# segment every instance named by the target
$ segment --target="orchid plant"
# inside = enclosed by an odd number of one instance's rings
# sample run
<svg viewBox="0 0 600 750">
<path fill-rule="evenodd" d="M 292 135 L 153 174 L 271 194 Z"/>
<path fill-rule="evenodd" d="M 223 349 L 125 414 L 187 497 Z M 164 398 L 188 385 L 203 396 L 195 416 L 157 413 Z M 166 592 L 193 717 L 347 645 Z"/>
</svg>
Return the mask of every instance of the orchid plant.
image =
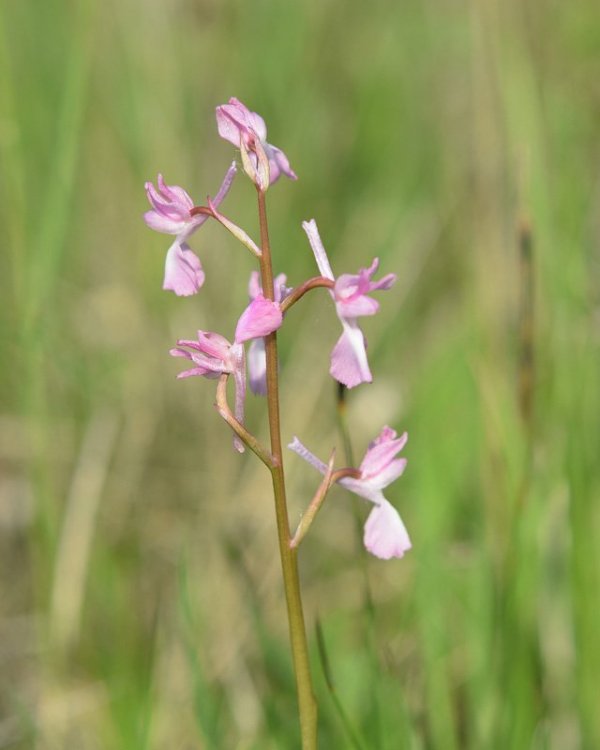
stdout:
<svg viewBox="0 0 600 750">
<path fill-rule="evenodd" d="M 277 334 L 285 319 L 285 313 L 313 288 L 327 289 L 343 329 L 331 353 L 329 374 L 347 389 L 372 381 L 365 337 L 358 323 L 359 317 L 376 314 L 380 305 L 370 294 L 391 289 L 397 277 L 391 273 L 374 280 L 378 267 L 378 258 L 355 274 L 334 275 L 314 218 L 302 223 L 320 274 L 294 286 L 287 286 L 286 275 L 273 276 L 266 207 L 266 191 L 283 175 L 293 180 L 297 178 L 284 151 L 268 143 L 265 121 L 234 97 L 227 103 L 216 108 L 218 134 L 239 150 L 243 169 L 256 188 L 261 242 L 256 244 L 246 232 L 219 211 L 237 173 L 236 161 L 231 164 L 214 199 L 208 198 L 206 205 L 196 205 L 186 190 L 176 185 L 167 185 L 160 174 L 156 186 L 146 182 L 146 193 L 152 209 L 143 216 L 150 229 L 176 236 L 166 255 L 163 288 L 183 297 L 198 293 L 206 279 L 200 260 L 187 242 L 209 218 L 223 225 L 259 262 L 249 281 L 249 303 L 238 319 L 232 342 L 219 333 L 198 330 L 196 340 L 180 339 L 170 355 L 188 360 L 191 365 L 177 377 L 200 376 L 217 381 L 216 404 L 219 413 L 232 429 L 234 448 L 241 453 L 248 447 L 269 469 L 272 479 L 281 562 L 298 696 L 302 746 L 306 750 L 317 747 L 317 710 L 312 684 L 297 562 L 298 550 L 334 482 L 373 504 L 364 529 L 365 548 L 379 559 L 401 558 L 412 544 L 397 510 L 384 497 L 382 490 L 404 473 L 406 458 L 396 458 L 407 442 L 407 433 L 400 435 L 386 425 L 369 445 L 360 466 L 334 469 L 334 451 L 327 463 L 319 460 L 295 436 L 288 447 L 324 476 L 293 534 L 289 526 L 279 409 Z M 263 445 L 245 425 L 244 412 L 247 378 L 253 393 L 266 397 L 270 432 L 270 446 Z M 227 382 L 232 376 L 235 387 L 235 403 L 232 411 L 227 400 Z"/>
</svg>

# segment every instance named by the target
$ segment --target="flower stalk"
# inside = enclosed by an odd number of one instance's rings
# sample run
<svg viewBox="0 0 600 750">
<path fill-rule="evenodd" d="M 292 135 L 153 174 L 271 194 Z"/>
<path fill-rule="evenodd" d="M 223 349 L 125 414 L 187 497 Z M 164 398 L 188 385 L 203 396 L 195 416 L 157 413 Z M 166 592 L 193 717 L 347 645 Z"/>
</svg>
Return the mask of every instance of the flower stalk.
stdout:
<svg viewBox="0 0 600 750">
<path fill-rule="evenodd" d="M 275 464 L 271 469 L 275 506 L 277 530 L 287 611 L 291 647 L 297 688 L 302 744 L 303 750 L 317 750 L 317 706 L 313 689 L 298 570 L 297 549 L 292 547 L 287 506 L 280 426 L 278 372 L 277 335 L 274 331 L 265 338 L 268 418 L 270 431 L 271 451 Z M 260 271 L 263 293 L 267 299 L 274 300 L 273 274 L 266 208 L 265 192 L 257 188 L 261 243 Z"/>
<path fill-rule="evenodd" d="M 323 505 L 332 484 L 336 483 L 373 504 L 364 529 L 364 547 L 379 559 L 401 558 L 412 543 L 397 511 L 381 492 L 403 473 L 407 459 L 396 457 L 408 439 L 386 425 L 370 444 L 359 467 L 334 469 L 334 454 L 326 465 L 295 437 L 288 447 L 324 476 L 292 537 L 290 530 L 283 463 L 279 402 L 277 330 L 283 325 L 285 314 L 312 289 L 324 288 L 333 303 L 343 331 L 330 354 L 330 374 L 338 381 L 341 397 L 347 389 L 373 381 L 367 357 L 367 342 L 357 320 L 377 313 L 380 304 L 370 294 L 392 288 L 397 276 L 391 272 L 375 281 L 379 260 L 353 274 L 334 274 L 314 219 L 302 222 L 320 273 L 294 287 L 288 286 L 285 272 L 274 278 L 266 208 L 266 191 L 283 175 L 292 180 L 297 178 L 284 151 L 268 142 L 265 121 L 234 97 L 215 111 L 219 135 L 240 150 L 244 170 L 257 189 L 260 236 L 260 247 L 246 232 L 217 209 L 230 189 L 237 170 L 235 162 L 230 166 L 214 199 L 207 197 L 207 205 L 197 205 L 182 186 L 167 184 L 159 173 L 157 183 L 146 182 L 146 192 L 151 209 L 144 214 L 145 223 L 155 231 L 176 236 L 166 254 L 163 287 L 182 297 L 198 293 L 206 278 L 200 260 L 187 241 L 210 217 L 222 224 L 258 261 L 261 270 L 251 272 L 248 290 L 250 302 L 239 317 L 232 340 L 215 331 L 198 330 L 195 338 L 180 338 L 169 354 L 185 361 L 188 367 L 176 376 L 182 379 L 198 376 L 217 382 L 216 408 L 233 432 L 233 447 L 241 454 L 248 448 L 268 467 L 272 479 L 278 540 L 299 709 L 302 750 L 316 750 L 318 712 L 313 689 L 298 569 L 298 549 Z M 245 401 L 248 382 L 254 395 L 266 396 L 271 448 L 259 441 L 245 426 Z M 235 405 L 230 409 L 227 397 L 228 380 L 233 377 Z M 343 398 L 339 403 L 340 417 L 343 413 Z M 347 447 L 347 462 L 354 466 Z"/>
<path fill-rule="evenodd" d="M 227 382 L 230 374 L 222 373 L 219 378 L 216 394 L 216 406 L 220 416 L 224 419 L 238 437 L 249 449 L 253 451 L 264 464 L 271 470 L 275 465 L 275 459 L 256 437 L 252 435 L 238 419 L 234 415 L 229 406 L 227 399 Z"/>
<path fill-rule="evenodd" d="M 325 288 L 332 289 L 334 286 L 334 281 L 322 276 L 311 278 L 296 288 L 285 298 L 281 304 L 281 309 L 284 314 L 310 290 L 318 288 Z"/>
<path fill-rule="evenodd" d="M 315 494 L 302 518 L 290 543 L 291 548 L 297 548 L 305 537 L 322 505 L 332 484 L 345 477 L 360 478 L 360 471 L 350 468 L 340 469 L 335 472 L 333 468 L 335 453 L 333 450 L 330 459 L 327 465 L 327 470 L 325 475 Z"/>
</svg>

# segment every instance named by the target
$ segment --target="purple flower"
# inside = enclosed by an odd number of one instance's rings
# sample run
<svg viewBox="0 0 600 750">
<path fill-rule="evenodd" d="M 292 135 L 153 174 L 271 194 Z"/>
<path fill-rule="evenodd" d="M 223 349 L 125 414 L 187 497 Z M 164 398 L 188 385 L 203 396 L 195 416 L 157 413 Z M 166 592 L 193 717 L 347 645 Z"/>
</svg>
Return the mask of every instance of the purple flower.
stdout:
<svg viewBox="0 0 600 750">
<path fill-rule="evenodd" d="M 266 395 L 267 391 L 266 378 L 266 356 L 264 338 L 260 337 L 253 340 L 250 344 L 247 355 L 248 373 L 250 388 L 255 395 Z M 274 291 L 275 301 L 279 306 L 292 289 L 286 287 L 286 274 L 279 274 L 274 280 Z M 251 273 L 248 290 L 251 302 L 263 294 L 259 273 L 255 271 Z"/>
<path fill-rule="evenodd" d="M 219 135 L 241 150 L 242 156 L 247 155 L 249 164 L 243 164 L 249 176 L 261 190 L 265 190 L 269 185 L 275 183 L 282 173 L 292 179 L 297 179 L 284 152 L 266 142 L 267 132 L 264 120 L 256 113 L 252 112 L 236 98 L 230 98 L 229 103 L 216 107 L 216 116 Z"/>
<path fill-rule="evenodd" d="M 234 412 L 237 420 L 243 425 L 246 381 L 244 348 L 240 342 L 232 344 L 226 339 L 217 333 L 198 331 L 198 340 L 177 340 L 177 347 L 170 350 L 172 356 L 185 358 L 193 362 L 193 367 L 180 373 L 177 377 L 182 378 L 199 375 L 210 379 L 214 379 L 225 373 L 233 375 L 235 384 L 235 408 Z M 234 436 L 234 446 L 240 452 L 244 452 L 244 446 L 238 438 Z"/>
<path fill-rule="evenodd" d="M 147 196 L 152 208 L 144 214 L 144 220 L 149 227 L 161 233 L 176 235 L 176 239 L 167 252 L 163 289 L 173 291 L 180 296 L 188 296 L 196 293 L 203 285 L 205 277 L 200 261 L 185 241 L 210 217 L 204 214 L 192 216 L 190 212 L 194 205 L 193 200 L 183 188 L 175 185 L 170 186 L 165 183 L 163 177 L 158 174 L 157 188 L 149 181 L 145 186 Z M 213 202 L 216 207 L 223 201 L 230 188 L 237 170 L 233 161 Z"/>
<path fill-rule="evenodd" d="M 343 332 L 332 351 L 330 373 L 334 378 L 347 387 L 351 388 L 363 382 L 373 382 L 367 358 L 365 337 L 357 322 L 357 317 L 375 314 L 379 308 L 379 303 L 367 295 L 376 290 L 387 290 L 396 282 L 396 274 L 389 274 L 376 282 L 371 280 L 379 265 L 378 258 L 374 260 L 369 268 L 360 270 L 358 274 L 344 274 L 335 279 L 325 249 L 321 240 L 315 220 L 302 223 L 311 245 L 321 275 L 336 282 L 331 294 L 336 304 L 336 311 L 343 328 Z"/>
<path fill-rule="evenodd" d="M 406 465 L 406 458 L 395 458 L 407 442 L 407 432 L 397 438 L 397 433 L 386 425 L 377 438 L 369 444 L 368 449 L 359 468 L 360 476 L 356 478 L 346 477 L 339 479 L 338 483 L 352 492 L 373 503 L 375 507 L 371 510 L 364 528 L 364 544 L 367 550 L 381 559 L 400 558 L 411 548 L 411 543 L 405 527 L 397 511 L 385 498 L 382 491 L 386 487 L 403 473 Z M 324 475 L 327 473 L 327 465 L 315 456 L 295 437 L 288 447 L 295 452 Z"/>
</svg>

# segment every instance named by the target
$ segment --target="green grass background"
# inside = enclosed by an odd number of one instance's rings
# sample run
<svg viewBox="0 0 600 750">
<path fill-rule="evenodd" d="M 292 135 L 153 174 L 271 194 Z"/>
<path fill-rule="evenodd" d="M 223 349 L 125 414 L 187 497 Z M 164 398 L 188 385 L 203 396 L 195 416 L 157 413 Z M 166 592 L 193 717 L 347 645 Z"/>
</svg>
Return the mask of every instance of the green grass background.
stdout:
<svg viewBox="0 0 600 750">
<path fill-rule="evenodd" d="M 315 216 L 336 271 L 354 271 L 375 257 L 400 279 L 375 318 L 364 322 L 375 381 L 348 394 L 348 421 L 357 457 L 385 422 L 409 433 L 407 474 L 387 491 L 410 531 L 414 548 L 402 561 L 380 562 L 363 551 L 359 534 L 366 507 L 335 488 L 301 551 L 302 577 L 320 711 L 321 748 L 358 747 L 346 734 L 325 683 L 316 648 L 314 621 L 320 617 L 338 695 L 365 749 L 598 749 L 600 475 L 599 467 L 600 13 L 595 0 L 524 2 L 520 0 L 373 0 L 231 1 L 205 0 L 5 0 L 0 6 L 0 291 L 0 748 L 52 750 L 275 749 L 300 747 L 268 475 L 254 457 L 234 455 L 226 428 L 213 409 L 213 385 L 203 380 L 175 381 L 180 365 L 166 353 L 177 337 L 191 337 L 198 327 L 230 334 L 243 305 L 252 258 L 216 225 L 207 225 L 192 239 L 208 274 L 202 294 L 185 300 L 160 290 L 167 239 L 143 226 L 144 182 L 162 171 L 168 182 L 184 185 L 199 202 L 218 187 L 233 150 L 215 134 L 214 107 L 234 94 L 267 119 L 270 140 L 285 150 L 300 180 L 279 182 L 268 194 L 275 266 L 295 285 L 314 272 L 314 262 L 299 222 Z M 284 440 L 296 434 L 323 457 L 340 441 L 327 358 L 339 328 L 327 296 L 316 291 L 289 315 L 281 335 Z M 319 480 L 292 455 L 287 463 L 292 519 L 298 519 Z M 227 214 L 258 235 L 252 186 L 240 176 L 226 202 Z M 264 402 L 251 398 L 247 423 L 265 436 Z M 527 340 L 533 343 L 532 417 L 527 412 Z M 529 226 L 533 263 L 522 262 Z"/>
</svg>

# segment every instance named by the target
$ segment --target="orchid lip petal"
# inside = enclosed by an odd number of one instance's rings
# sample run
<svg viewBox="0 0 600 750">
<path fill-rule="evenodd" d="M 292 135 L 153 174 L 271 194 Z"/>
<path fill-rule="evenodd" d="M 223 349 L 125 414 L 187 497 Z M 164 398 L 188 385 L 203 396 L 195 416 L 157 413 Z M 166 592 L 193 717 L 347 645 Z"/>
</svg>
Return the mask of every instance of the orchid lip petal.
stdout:
<svg viewBox="0 0 600 750">
<path fill-rule="evenodd" d="M 180 243 L 177 239 L 167 253 L 165 264 L 165 273 L 163 285 L 163 289 L 173 291 L 179 296 L 189 296 L 196 293 L 203 285 L 205 277 L 200 261 L 186 243 Z"/>
<path fill-rule="evenodd" d="M 364 528 L 364 544 L 367 550 L 381 559 L 388 560 L 392 558 L 401 558 L 412 546 L 408 533 L 397 511 L 388 501 L 383 502 L 375 506 L 370 513 Z"/>
<path fill-rule="evenodd" d="M 332 351 L 331 358 L 330 375 L 348 388 L 352 388 L 362 383 L 372 382 L 372 377 L 368 363 L 364 335 L 359 327 L 352 321 L 342 320 L 344 330 Z"/>
</svg>

